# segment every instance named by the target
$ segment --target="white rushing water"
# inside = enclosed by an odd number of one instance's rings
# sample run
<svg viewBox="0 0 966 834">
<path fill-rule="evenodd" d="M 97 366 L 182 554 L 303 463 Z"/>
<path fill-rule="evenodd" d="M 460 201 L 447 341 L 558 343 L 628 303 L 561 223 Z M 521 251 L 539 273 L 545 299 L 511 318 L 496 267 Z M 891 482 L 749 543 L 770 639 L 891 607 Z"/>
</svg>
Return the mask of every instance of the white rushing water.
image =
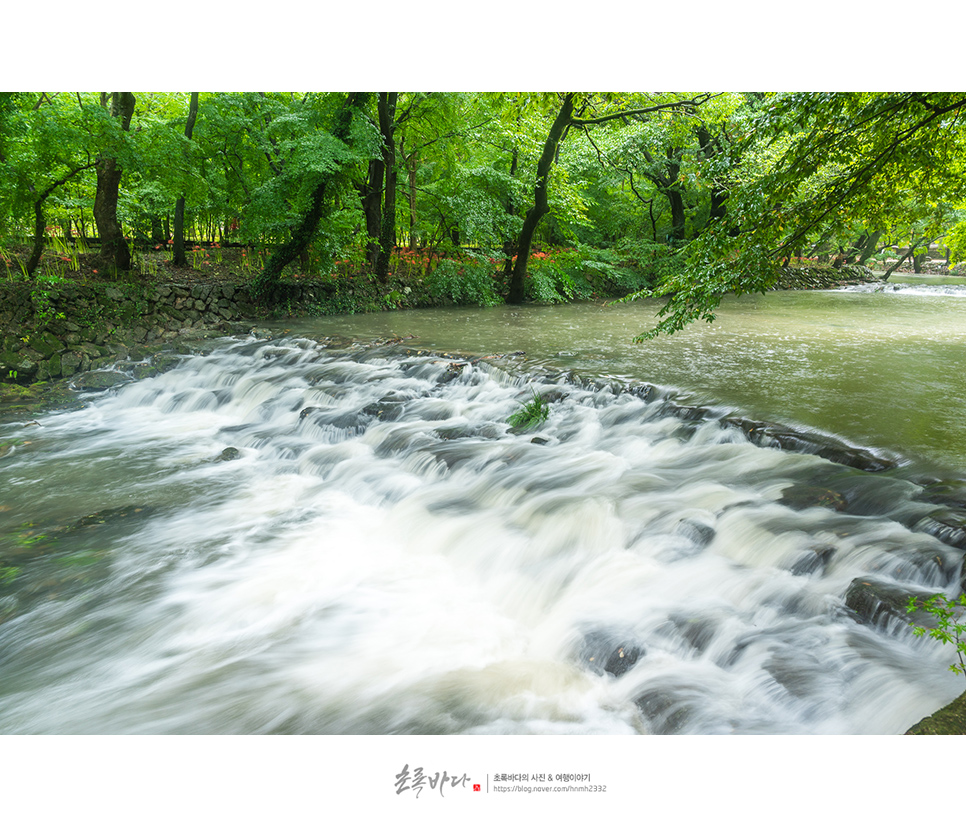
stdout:
<svg viewBox="0 0 966 834">
<path fill-rule="evenodd" d="M 963 554 L 921 531 L 912 521 L 935 509 L 899 471 L 868 474 L 812 455 L 759 447 L 715 412 L 683 413 L 659 390 L 574 382 L 544 374 L 525 379 L 489 364 L 407 353 L 397 348 L 335 350 L 307 340 L 268 341 L 225 341 L 211 355 L 188 358 L 176 370 L 92 397 L 85 410 L 45 416 L 32 428 L 0 427 L 0 436 L 31 439 L 0 458 L 0 524 L 7 562 L 20 572 L 0 588 L 0 733 L 898 733 L 957 695 L 962 683 L 948 672 L 949 648 L 916 637 L 895 617 L 870 622 L 847 610 L 844 599 L 853 581 L 885 582 L 920 591 L 955 590 Z M 535 393 L 551 401 L 549 419 L 531 431 L 512 433 L 506 419 Z"/>
<path fill-rule="evenodd" d="M 875 293 L 931 297 L 966 297 L 966 286 L 959 284 L 890 282 L 882 284 L 878 283 L 861 284 L 843 287 L 834 291 L 839 292 Z"/>
</svg>

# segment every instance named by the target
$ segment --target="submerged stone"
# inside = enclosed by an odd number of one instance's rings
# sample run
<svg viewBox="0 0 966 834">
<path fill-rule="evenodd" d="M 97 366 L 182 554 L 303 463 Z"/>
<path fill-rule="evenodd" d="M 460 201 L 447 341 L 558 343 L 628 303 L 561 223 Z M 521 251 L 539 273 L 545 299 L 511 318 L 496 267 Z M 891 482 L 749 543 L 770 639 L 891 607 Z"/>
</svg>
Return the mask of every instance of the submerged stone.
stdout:
<svg viewBox="0 0 966 834">
<path fill-rule="evenodd" d="M 945 508 L 933 512 L 916 523 L 913 529 L 927 533 L 946 543 L 959 548 L 966 546 L 966 511 Z"/>
<path fill-rule="evenodd" d="M 797 558 L 790 571 L 794 575 L 802 575 L 823 574 L 837 549 L 831 546 L 820 546 L 806 551 Z"/>
<path fill-rule="evenodd" d="M 75 389 L 85 391 L 99 391 L 106 390 L 131 381 L 131 377 L 126 374 L 116 371 L 108 371 L 99 370 L 83 373 L 74 379 L 71 384 Z"/>
<path fill-rule="evenodd" d="M 847 502 L 842 494 L 833 490 L 822 487 L 802 484 L 797 484 L 784 489 L 778 503 L 796 510 L 800 510 L 812 507 L 824 507 L 839 511 L 846 510 Z"/>
<path fill-rule="evenodd" d="M 646 649 L 629 640 L 622 639 L 609 632 L 595 631 L 586 635 L 578 653 L 581 662 L 599 674 L 605 673 L 614 677 L 619 677 L 627 673 L 646 653 Z"/>
<path fill-rule="evenodd" d="M 747 417 L 731 415 L 722 419 L 722 425 L 739 428 L 753 442 L 762 447 L 776 447 L 786 450 L 814 454 L 827 460 L 869 472 L 880 472 L 895 468 L 898 462 L 876 454 L 868 449 L 849 445 L 835 438 L 815 431 L 801 430 L 779 424 L 753 420 Z"/>
<path fill-rule="evenodd" d="M 891 620 L 897 620 L 912 625 L 932 626 L 935 622 L 931 616 L 918 610 L 909 614 L 907 607 L 909 600 L 915 596 L 922 596 L 921 590 L 890 584 L 872 577 L 865 576 L 854 579 L 847 590 L 845 598 L 845 606 L 856 621 L 872 625 L 883 626 Z"/>
</svg>

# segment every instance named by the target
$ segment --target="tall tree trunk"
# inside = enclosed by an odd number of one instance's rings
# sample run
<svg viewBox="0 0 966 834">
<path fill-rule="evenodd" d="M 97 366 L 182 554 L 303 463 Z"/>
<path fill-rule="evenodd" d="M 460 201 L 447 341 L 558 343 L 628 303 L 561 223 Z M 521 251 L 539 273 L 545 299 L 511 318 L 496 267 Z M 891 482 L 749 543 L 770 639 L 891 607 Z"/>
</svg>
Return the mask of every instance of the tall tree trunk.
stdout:
<svg viewBox="0 0 966 834">
<path fill-rule="evenodd" d="M 409 246 L 414 249 L 417 244 L 415 231 L 416 225 L 416 208 L 417 168 L 418 150 L 414 149 L 407 157 L 404 148 L 404 142 L 401 138 L 399 145 L 399 154 L 402 158 L 406 169 L 408 187 L 407 191 L 409 215 Z"/>
<path fill-rule="evenodd" d="M 187 262 L 185 250 L 184 227 L 185 197 L 182 193 L 176 202 L 174 223 L 173 264 L 180 267 L 186 266 Z M 198 92 L 191 92 L 188 117 L 186 122 L 185 137 L 191 140 L 198 110 Z"/>
<path fill-rule="evenodd" d="M 926 237 L 921 237 L 911 244 L 900 256 L 896 263 L 887 269 L 881 280 L 884 282 L 888 281 L 892 274 L 894 272 L 903 264 L 908 257 L 914 253 L 915 248 L 928 240 Z"/>
<path fill-rule="evenodd" d="M 159 244 L 163 244 L 166 240 L 163 229 L 162 218 L 157 215 L 150 215 L 151 235 L 152 243 Z"/>
<path fill-rule="evenodd" d="M 366 259 L 371 271 L 376 271 L 379 253 L 379 241 L 382 230 L 382 195 L 385 165 L 382 158 L 370 160 L 367 179 L 360 189 L 364 216 L 366 221 L 367 242 L 366 247 Z"/>
<path fill-rule="evenodd" d="M 865 241 L 856 258 L 856 264 L 865 265 L 868 260 L 877 250 L 878 242 L 883 234 L 883 230 L 876 230 L 867 236 Z"/>
<path fill-rule="evenodd" d="M 513 262 L 513 257 L 515 253 L 515 241 L 511 239 L 506 239 L 503 244 L 504 259 L 503 272 L 503 281 L 508 287 L 512 278 Z M 511 180 L 515 177 L 518 164 L 519 154 L 518 148 L 515 146 L 513 150 L 509 174 Z M 514 203 L 512 189 L 509 189 L 505 208 L 508 216 L 514 216 L 516 211 Z"/>
<path fill-rule="evenodd" d="M 534 205 L 527 211 L 517 244 L 517 253 L 507 298 L 507 303 L 522 303 L 525 299 L 525 276 L 534 234 L 539 222 L 549 209 L 548 198 L 548 186 L 549 174 L 557 153 L 557 149 L 564 136 L 573 116 L 575 93 L 567 93 L 550 130 L 537 166 L 536 179 L 534 190 Z"/>
<path fill-rule="evenodd" d="M 379 123 L 383 141 L 382 155 L 384 166 L 385 185 L 383 192 L 383 205 L 379 243 L 379 253 L 376 270 L 376 279 L 383 283 L 388 275 L 391 255 L 395 242 L 397 172 L 395 162 L 395 144 L 394 137 L 396 108 L 398 93 L 391 93 L 379 93 L 378 104 Z"/>
<path fill-rule="evenodd" d="M 278 300 L 281 273 L 286 266 L 301 255 L 311 242 L 324 210 L 324 197 L 337 174 L 323 175 L 313 190 L 308 210 L 292 233 L 290 239 L 275 251 L 269 259 L 261 273 L 252 281 L 252 293 L 258 297 L 268 300 Z M 368 93 L 350 93 L 336 118 L 336 125 L 331 135 L 346 143 L 349 139 L 353 110 L 362 106 L 368 97 Z"/>
<path fill-rule="evenodd" d="M 96 163 L 97 187 L 94 204 L 94 215 L 100 241 L 100 256 L 120 270 L 129 270 L 131 266 L 131 255 L 117 216 L 119 188 L 123 172 L 114 156 L 102 156 Z M 135 106 L 135 96 L 129 92 L 113 92 L 110 97 L 111 101 L 110 113 L 112 117 L 120 119 L 123 131 L 129 130 Z M 107 97 L 102 93 L 102 104 L 107 105 Z"/>
<path fill-rule="evenodd" d="M 37 268 L 41 259 L 44 247 L 44 240 L 46 223 L 43 208 L 43 204 L 47 195 L 45 194 L 34 202 L 34 213 L 35 217 L 34 230 L 34 244 L 26 266 L 27 275 L 32 275 Z"/>
<path fill-rule="evenodd" d="M 727 191 L 720 188 L 717 184 L 713 184 L 711 193 L 708 220 L 709 224 L 721 219 L 725 216 L 726 212 Z M 716 137 L 712 137 L 707 127 L 702 124 L 696 128 L 696 134 L 700 142 L 702 155 L 708 160 L 715 156 L 721 149 L 720 141 Z"/>
<path fill-rule="evenodd" d="M 666 179 L 666 185 L 663 189 L 671 209 L 672 223 L 672 245 L 684 243 L 686 237 L 686 214 L 683 196 L 680 190 L 679 182 L 680 170 L 680 148 L 667 148 Z"/>
</svg>

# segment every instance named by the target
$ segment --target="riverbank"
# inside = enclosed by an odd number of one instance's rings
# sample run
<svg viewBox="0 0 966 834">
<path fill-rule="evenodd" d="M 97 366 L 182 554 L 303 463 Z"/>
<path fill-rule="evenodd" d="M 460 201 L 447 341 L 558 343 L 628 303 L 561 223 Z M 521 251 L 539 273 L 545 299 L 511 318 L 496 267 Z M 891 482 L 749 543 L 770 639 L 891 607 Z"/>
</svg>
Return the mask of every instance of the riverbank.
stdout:
<svg viewBox="0 0 966 834">
<path fill-rule="evenodd" d="M 176 268 L 156 253 L 139 261 L 147 272 L 111 278 L 98 273 L 97 260 L 87 257 L 77 260 L 77 268 L 57 276 L 0 282 L 0 378 L 2 398 L 26 397 L 26 389 L 37 383 L 51 383 L 97 369 L 117 361 L 140 361 L 150 346 L 208 332 L 231 332 L 231 325 L 240 321 L 449 306 L 454 303 L 455 293 L 441 291 L 441 284 L 425 277 L 421 268 L 404 271 L 381 284 L 364 275 L 350 274 L 310 278 L 295 272 L 283 286 L 283 302 L 255 298 L 251 291 L 247 255 L 241 251 L 215 256 L 203 249 L 191 268 Z M 876 280 L 865 267 L 794 267 L 785 269 L 775 289 L 824 289 Z M 599 277 L 587 276 L 588 288 L 613 295 L 615 287 Z"/>
</svg>

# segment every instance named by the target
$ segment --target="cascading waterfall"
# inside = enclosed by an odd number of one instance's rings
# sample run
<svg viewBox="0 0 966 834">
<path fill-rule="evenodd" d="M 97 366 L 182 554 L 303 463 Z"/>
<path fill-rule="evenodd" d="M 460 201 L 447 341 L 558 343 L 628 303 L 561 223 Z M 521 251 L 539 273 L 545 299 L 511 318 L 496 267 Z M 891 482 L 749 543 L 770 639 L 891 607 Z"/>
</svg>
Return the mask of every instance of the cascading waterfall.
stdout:
<svg viewBox="0 0 966 834">
<path fill-rule="evenodd" d="M 490 363 L 387 347 L 335 349 L 310 340 L 230 340 L 162 375 L 93 396 L 84 410 L 47 415 L 1 458 L 4 562 L 19 571 L 0 588 L 0 733 L 898 733 L 956 696 L 962 686 L 947 670 L 949 648 L 918 637 L 878 599 L 867 609 L 855 604 L 865 588 L 956 591 L 963 552 L 935 538 L 922 523 L 937 507 L 901 470 L 867 473 L 824 458 L 755 444 L 719 410 L 679 408 L 668 390 L 586 381 L 553 372 L 518 374 Z M 536 393 L 550 403 L 549 419 L 529 431 L 512 430 L 506 420 Z"/>
</svg>

